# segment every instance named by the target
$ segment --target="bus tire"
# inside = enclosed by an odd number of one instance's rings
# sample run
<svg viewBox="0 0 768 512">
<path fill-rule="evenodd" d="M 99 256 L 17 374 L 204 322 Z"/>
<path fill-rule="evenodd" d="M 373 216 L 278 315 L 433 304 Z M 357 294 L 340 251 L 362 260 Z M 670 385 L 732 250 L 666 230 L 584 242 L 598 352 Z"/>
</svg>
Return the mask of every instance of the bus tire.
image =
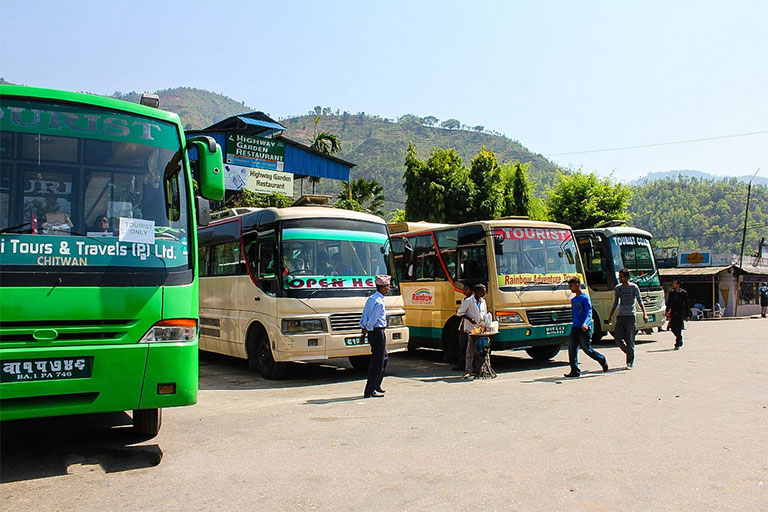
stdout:
<svg viewBox="0 0 768 512">
<path fill-rule="evenodd" d="M 446 323 L 443 329 L 442 334 L 443 361 L 449 363 L 455 363 L 459 361 L 459 329 L 460 319 L 453 315 Z"/>
<path fill-rule="evenodd" d="M 134 432 L 142 438 L 154 438 L 159 432 L 162 422 L 162 409 L 148 409 L 134 410 L 132 419 Z"/>
<path fill-rule="evenodd" d="M 539 346 L 525 349 L 527 354 L 536 361 L 547 361 L 555 357 L 559 353 L 561 349 L 561 345 L 551 345 Z"/>
<path fill-rule="evenodd" d="M 268 337 L 262 326 L 258 327 L 250 331 L 247 343 L 247 357 L 249 369 L 257 371 L 264 378 L 270 380 L 277 380 L 283 378 L 287 371 L 287 363 L 279 363 L 274 360 Z"/>
<path fill-rule="evenodd" d="M 592 343 L 599 343 L 603 338 L 605 334 L 602 328 L 601 320 L 598 313 L 593 309 L 593 314 L 592 316 L 593 324 Z"/>
<path fill-rule="evenodd" d="M 356 372 L 360 373 L 367 372 L 369 367 L 371 355 L 362 355 L 360 356 L 351 356 L 348 358 L 351 365 Z"/>
</svg>

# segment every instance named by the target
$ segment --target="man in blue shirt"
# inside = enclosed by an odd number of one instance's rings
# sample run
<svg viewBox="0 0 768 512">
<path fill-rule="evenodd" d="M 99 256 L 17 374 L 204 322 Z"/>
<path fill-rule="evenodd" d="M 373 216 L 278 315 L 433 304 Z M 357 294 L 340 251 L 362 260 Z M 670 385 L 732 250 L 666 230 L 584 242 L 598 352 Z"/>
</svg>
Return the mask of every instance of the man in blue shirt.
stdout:
<svg viewBox="0 0 768 512">
<path fill-rule="evenodd" d="M 574 378 L 579 377 L 581 372 L 578 366 L 578 352 L 580 347 L 590 357 L 598 362 L 601 366 L 604 372 L 608 372 L 608 365 L 605 356 L 594 350 L 591 346 L 592 316 L 592 310 L 591 301 L 588 295 L 582 293 L 580 278 L 574 277 L 568 281 L 570 291 L 576 295 L 571 299 L 572 309 L 572 318 L 573 322 L 570 333 L 569 346 L 569 358 L 571 370 L 565 377 L 570 378 Z"/>
<path fill-rule="evenodd" d="M 368 336 L 372 356 L 369 364 L 368 377 L 364 392 L 364 398 L 377 397 L 383 396 L 384 392 L 381 386 L 387 364 L 386 341 L 385 329 L 387 325 L 387 321 L 384 296 L 388 294 L 390 290 L 391 277 L 387 275 L 376 275 L 375 280 L 377 291 L 366 300 L 360 323 L 363 337 Z"/>
<path fill-rule="evenodd" d="M 766 318 L 766 311 L 768 308 L 768 283 L 762 281 L 761 286 L 758 290 L 759 301 L 761 306 L 761 314 L 762 318 Z"/>
</svg>

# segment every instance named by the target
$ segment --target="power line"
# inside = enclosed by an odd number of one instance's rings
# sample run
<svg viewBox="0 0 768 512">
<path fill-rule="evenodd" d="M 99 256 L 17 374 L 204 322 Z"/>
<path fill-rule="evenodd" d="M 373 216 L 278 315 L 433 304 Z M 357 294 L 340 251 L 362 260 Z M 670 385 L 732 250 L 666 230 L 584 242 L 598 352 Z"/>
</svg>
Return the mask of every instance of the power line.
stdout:
<svg viewBox="0 0 768 512">
<path fill-rule="evenodd" d="M 543 156 L 549 157 L 580 154 L 615 151 L 673 145 L 700 142 L 724 139 L 741 137 L 765 134 L 768 134 L 768 130 L 764 130 L 762 131 L 750 132 L 746 133 L 726 135 L 713 137 L 693 139 L 666 142 L 649 144 L 628 146 L 578 151 L 557 153 L 544 154 Z"/>
</svg>

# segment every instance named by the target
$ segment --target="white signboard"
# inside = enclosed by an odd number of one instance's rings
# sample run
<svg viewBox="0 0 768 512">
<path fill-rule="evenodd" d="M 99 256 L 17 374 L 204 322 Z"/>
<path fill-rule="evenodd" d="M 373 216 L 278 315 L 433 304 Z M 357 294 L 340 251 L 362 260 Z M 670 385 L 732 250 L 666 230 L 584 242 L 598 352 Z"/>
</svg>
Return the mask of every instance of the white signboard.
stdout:
<svg viewBox="0 0 768 512">
<path fill-rule="evenodd" d="M 257 193 L 279 193 L 289 196 L 293 196 L 293 187 L 294 175 L 286 172 L 260 169 L 229 164 L 225 164 L 225 188 L 229 190 L 238 190 L 245 188 Z"/>
<path fill-rule="evenodd" d="M 151 220 L 147 220 L 122 217 L 119 220 L 119 242 L 126 242 L 150 244 L 155 244 L 155 222 Z"/>
</svg>

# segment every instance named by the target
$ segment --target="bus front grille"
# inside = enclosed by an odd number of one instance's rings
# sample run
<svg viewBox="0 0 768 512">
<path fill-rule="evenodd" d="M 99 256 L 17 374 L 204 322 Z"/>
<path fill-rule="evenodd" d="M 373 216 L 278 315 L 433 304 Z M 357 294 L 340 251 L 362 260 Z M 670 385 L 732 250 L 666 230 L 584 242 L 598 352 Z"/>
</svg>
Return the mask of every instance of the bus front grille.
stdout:
<svg viewBox="0 0 768 512">
<path fill-rule="evenodd" d="M 339 314 L 332 314 L 330 318 L 331 331 L 353 331 L 361 329 L 359 325 L 362 315 L 361 313 L 343 313 Z"/>
<path fill-rule="evenodd" d="M 95 344 L 108 342 L 115 343 L 125 343 L 138 341 L 137 337 L 128 335 L 139 324 L 138 320 L 119 319 L 115 320 L 42 320 L 20 321 L 0 321 L 0 343 L 3 347 L 22 346 L 29 344 L 40 345 L 66 345 Z M 45 337 L 41 338 L 35 337 L 41 331 Z"/>
<path fill-rule="evenodd" d="M 572 319 L 572 311 L 570 307 L 568 308 L 563 308 L 540 310 L 528 310 L 527 313 L 528 320 L 531 325 L 542 325 L 555 324 L 570 323 Z"/>
</svg>

